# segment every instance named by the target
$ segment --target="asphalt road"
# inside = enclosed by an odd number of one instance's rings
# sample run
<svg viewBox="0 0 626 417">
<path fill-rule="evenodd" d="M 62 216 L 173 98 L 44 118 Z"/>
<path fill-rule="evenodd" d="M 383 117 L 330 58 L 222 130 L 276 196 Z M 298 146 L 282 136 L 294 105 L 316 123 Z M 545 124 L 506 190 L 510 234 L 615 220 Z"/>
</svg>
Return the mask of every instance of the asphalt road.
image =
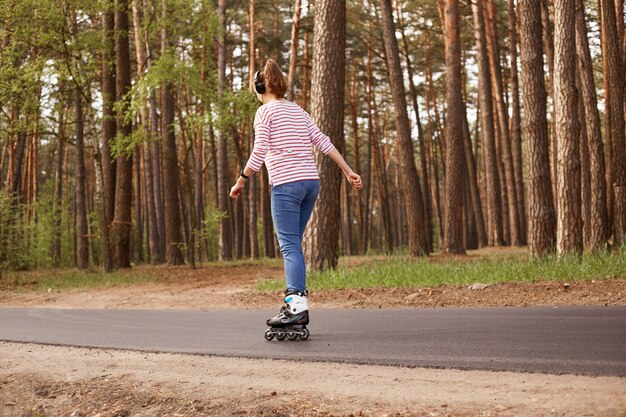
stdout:
<svg viewBox="0 0 626 417">
<path fill-rule="evenodd" d="M 306 341 L 265 341 L 265 319 L 276 312 L 264 310 L 223 311 L 133 310 L 105 310 L 0 308 L 0 340 L 77 346 L 261 358 L 332 361 L 351 363 L 427 367 L 626 376 L 626 307 L 571 308 L 448 308 L 426 309 L 328 310 L 311 311 L 310 338 Z"/>
</svg>

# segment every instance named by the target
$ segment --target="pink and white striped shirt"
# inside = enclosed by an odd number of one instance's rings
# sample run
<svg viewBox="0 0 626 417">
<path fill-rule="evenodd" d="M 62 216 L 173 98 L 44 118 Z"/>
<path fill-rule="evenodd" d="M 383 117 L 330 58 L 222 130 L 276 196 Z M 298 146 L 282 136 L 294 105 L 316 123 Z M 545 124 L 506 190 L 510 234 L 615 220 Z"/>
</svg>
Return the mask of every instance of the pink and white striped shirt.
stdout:
<svg viewBox="0 0 626 417">
<path fill-rule="evenodd" d="M 312 150 L 312 144 L 325 154 L 330 153 L 335 148 L 328 137 L 323 133 L 319 129 L 311 119 L 308 113 L 295 103 L 285 100 L 274 100 L 259 107 L 256 113 L 254 124 L 255 136 L 254 147 L 246 166 L 258 172 L 264 162 L 268 170 L 270 184 L 275 186 L 286 183 L 304 180 L 319 179 L 319 177 Z"/>
</svg>

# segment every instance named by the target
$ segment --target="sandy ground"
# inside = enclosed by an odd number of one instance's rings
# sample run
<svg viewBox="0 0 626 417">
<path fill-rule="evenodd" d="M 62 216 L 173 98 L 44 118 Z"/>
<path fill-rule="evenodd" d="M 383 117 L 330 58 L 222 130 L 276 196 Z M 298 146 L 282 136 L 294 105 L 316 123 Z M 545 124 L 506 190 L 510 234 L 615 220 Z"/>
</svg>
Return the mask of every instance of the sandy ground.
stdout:
<svg viewBox="0 0 626 417">
<path fill-rule="evenodd" d="M 482 372 L 299 362 L 131 352 L 7 343 L 0 343 L 0 415 L 4 417 L 25 416 L 298 416 L 362 415 L 373 416 L 392 415 L 415 416 L 626 416 L 626 382 L 619 378 Z"/>
<path fill-rule="evenodd" d="M 374 416 L 391 415 L 414 416 L 626 416 L 626 378 L 423 369 L 182 355 L 74 348 L 0 342 L 0 417 L 96 416 L 104 417 L 151 416 Z M 158 276 L 155 282 L 133 286 L 40 292 L 29 288 L 0 290 L 0 306 L 62 307 L 71 308 L 146 308 L 197 309 L 226 308 L 279 308 L 281 294 L 260 294 L 253 289 L 257 279 L 282 277 L 281 267 L 241 265 L 207 267 L 197 269 L 147 266 L 135 269 Z M 476 291 L 464 286 L 400 289 L 364 289 L 316 292 L 310 295 L 310 308 L 403 307 L 569 305 L 626 305 L 626 278 L 572 282 L 502 283 Z M 37 274 L 59 273 L 55 271 L 33 272 L 33 283 Z"/>
</svg>

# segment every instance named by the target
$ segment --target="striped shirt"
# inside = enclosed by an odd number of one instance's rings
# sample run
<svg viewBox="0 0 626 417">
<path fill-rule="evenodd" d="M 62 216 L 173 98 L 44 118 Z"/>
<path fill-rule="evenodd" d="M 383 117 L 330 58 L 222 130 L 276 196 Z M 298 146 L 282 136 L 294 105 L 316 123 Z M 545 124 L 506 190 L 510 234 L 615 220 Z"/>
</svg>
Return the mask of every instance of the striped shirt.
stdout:
<svg viewBox="0 0 626 417">
<path fill-rule="evenodd" d="M 319 176 L 312 150 L 312 144 L 325 154 L 330 153 L 335 148 L 328 137 L 323 133 L 319 129 L 311 119 L 308 113 L 295 103 L 284 100 L 274 100 L 259 107 L 256 113 L 254 124 L 255 136 L 254 147 L 246 166 L 258 172 L 264 162 L 268 171 L 270 184 L 275 186 L 286 183 L 304 180 L 319 179 Z"/>
</svg>

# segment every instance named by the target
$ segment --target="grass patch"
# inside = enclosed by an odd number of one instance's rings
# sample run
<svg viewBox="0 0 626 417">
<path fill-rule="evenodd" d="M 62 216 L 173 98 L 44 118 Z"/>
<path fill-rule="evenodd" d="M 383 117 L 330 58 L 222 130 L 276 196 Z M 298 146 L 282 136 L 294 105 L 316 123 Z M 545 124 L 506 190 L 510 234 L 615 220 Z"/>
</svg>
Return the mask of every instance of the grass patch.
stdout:
<svg viewBox="0 0 626 417">
<path fill-rule="evenodd" d="M 489 284 L 504 282 L 530 282 L 543 280 L 552 281 L 565 280 L 569 281 L 591 279 L 626 278 L 626 249 L 618 252 L 601 252 L 593 255 L 573 256 L 560 259 L 554 256 L 539 260 L 522 256 L 501 258 L 497 257 L 484 257 L 474 260 L 411 259 L 404 257 L 396 257 L 376 263 L 370 262 L 351 269 L 343 268 L 332 271 L 310 273 L 307 280 L 309 289 L 314 291 L 353 288 L 366 288 L 381 287 L 386 288 L 431 287 L 443 285 L 469 285 L 477 282 Z M 284 279 L 259 281 L 256 286 L 258 291 L 272 292 L 284 289 Z"/>
<path fill-rule="evenodd" d="M 156 277 L 149 274 L 137 272 L 117 272 L 106 274 L 102 272 L 68 271 L 59 271 L 51 270 L 49 271 L 38 271 L 34 273 L 5 272 L 0 282 L 0 289 L 5 290 L 15 290 L 26 289 L 44 292 L 50 290 L 84 289 L 87 288 L 106 288 L 119 286 L 136 285 L 155 281 Z"/>
</svg>

